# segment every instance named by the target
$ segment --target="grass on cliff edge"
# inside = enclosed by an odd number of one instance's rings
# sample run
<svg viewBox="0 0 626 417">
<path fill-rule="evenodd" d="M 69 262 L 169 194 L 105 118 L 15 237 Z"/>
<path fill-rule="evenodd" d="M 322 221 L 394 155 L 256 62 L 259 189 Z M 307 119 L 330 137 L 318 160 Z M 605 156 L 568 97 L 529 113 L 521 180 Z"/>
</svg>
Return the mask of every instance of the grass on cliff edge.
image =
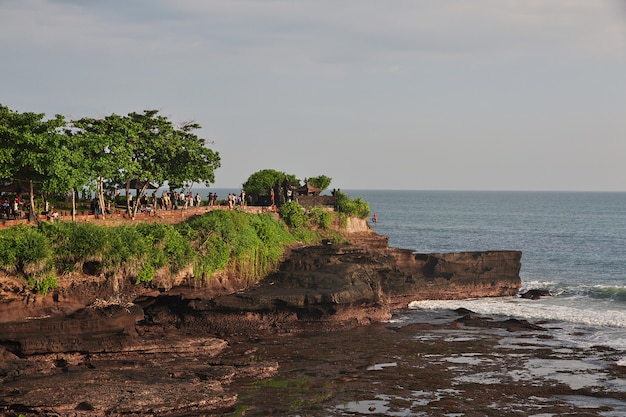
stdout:
<svg viewBox="0 0 626 417">
<path fill-rule="evenodd" d="M 44 294 L 57 286 L 57 276 L 74 272 L 86 272 L 91 274 L 112 276 L 121 273 L 139 283 L 152 281 L 157 270 L 175 274 L 187 266 L 193 265 L 195 279 L 210 280 L 216 271 L 231 271 L 251 283 L 259 280 L 276 268 L 287 246 L 295 242 L 316 243 L 324 239 L 341 240 L 341 233 L 331 227 L 332 224 L 345 224 L 345 216 L 316 208 L 305 211 L 299 205 L 290 203 L 278 219 L 271 214 L 251 214 L 238 211 L 216 210 L 178 224 L 146 223 L 113 227 L 100 226 L 90 223 L 73 223 L 69 222 L 41 223 L 36 227 L 20 225 L 0 231 L 0 269 L 8 274 L 24 277 L 34 291 Z"/>
</svg>

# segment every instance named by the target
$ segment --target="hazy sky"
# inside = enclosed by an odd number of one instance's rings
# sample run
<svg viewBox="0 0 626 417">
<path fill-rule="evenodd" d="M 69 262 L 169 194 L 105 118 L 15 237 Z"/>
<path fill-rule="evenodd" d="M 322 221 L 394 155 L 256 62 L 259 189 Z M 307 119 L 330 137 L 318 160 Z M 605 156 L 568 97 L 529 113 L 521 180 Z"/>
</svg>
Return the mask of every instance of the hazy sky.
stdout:
<svg viewBox="0 0 626 417">
<path fill-rule="evenodd" d="M 215 187 L 238 187 L 254 172 L 268 167 L 304 178 L 324 174 L 334 179 L 330 188 L 357 189 L 585 190 L 626 191 L 626 4 L 619 0 L 330 0 L 168 0 L 0 0 L 0 103 L 18 112 L 31 111 L 76 118 L 157 109 L 176 123 L 193 120 L 204 126 L 200 133 L 222 157 L 222 167 L 216 173 Z"/>
</svg>

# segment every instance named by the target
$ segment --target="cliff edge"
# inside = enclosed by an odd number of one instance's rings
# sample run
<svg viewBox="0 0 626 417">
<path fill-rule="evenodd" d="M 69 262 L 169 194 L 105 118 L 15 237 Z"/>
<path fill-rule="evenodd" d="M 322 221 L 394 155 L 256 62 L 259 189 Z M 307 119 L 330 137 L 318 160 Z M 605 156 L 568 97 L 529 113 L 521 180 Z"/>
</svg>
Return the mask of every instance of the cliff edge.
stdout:
<svg viewBox="0 0 626 417">
<path fill-rule="evenodd" d="M 249 325 L 250 329 L 259 329 L 260 323 L 267 324 L 267 330 L 280 327 L 289 321 L 288 332 L 299 328 L 315 326 L 322 328 L 357 325 L 389 319 L 394 310 L 406 308 L 411 301 L 434 299 L 456 299 L 510 296 L 517 294 L 521 285 L 520 273 L 522 252 L 516 251 L 497 251 L 419 254 L 410 250 L 388 247 L 386 237 L 370 233 L 354 234 L 352 244 L 330 244 L 298 248 L 281 264 L 280 269 L 256 285 L 244 291 L 220 296 L 207 300 L 194 300 L 187 306 L 204 317 L 209 326 L 219 329 L 233 324 L 229 318 L 236 317 L 240 326 Z"/>
<path fill-rule="evenodd" d="M 409 250 L 389 248 L 387 238 L 373 233 L 357 222 L 351 226 L 350 244 L 328 244 L 290 248 L 278 270 L 257 284 L 246 288 L 240 277 L 218 276 L 207 285 L 201 285 L 190 275 L 191 271 L 176 277 L 155 279 L 152 283 L 137 285 L 129 279 L 83 274 L 63 278 L 62 285 L 46 296 L 32 293 L 23 280 L 0 276 L 0 413 L 4 415 L 73 415 L 77 416 L 140 415 L 176 416 L 185 415 L 234 415 L 242 385 L 271 377 L 278 372 L 279 363 L 259 360 L 253 355 L 257 341 L 270 335 L 344 329 L 390 318 L 393 310 L 404 308 L 412 300 L 504 296 L 516 294 L 521 284 L 519 276 L 521 252 L 499 251 L 434 254 L 418 254 Z"/>
<path fill-rule="evenodd" d="M 0 277 L 0 344 L 20 355 L 51 352 L 124 350 L 125 343 L 141 335 L 140 329 L 193 329 L 208 334 L 226 334 L 254 331 L 292 332 L 317 327 L 325 329 L 359 325 L 389 319 L 393 310 L 404 308 L 412 301 L 430 299 L 456 299 L 515 295 L 520 289 L 521 251 L 497 251 L 425 254 L 414 253 L 410 250 L 388 247 L 388 239 L 356 224 L 349 235 L 351 243 L 331 243 L 291 248 L 279 269 L 257 284 L 247 288 L 234 277 L 222 277 L 207 285 L 198 285 L 192 277 L 175 278 L 172 282 L 164 283 L 157 280 L 151 284 L 112 283 L 103 277 L 83 276 L 75 277 L 46 296 L 31 293 L 16 278 Z M 100 313 L 106 307 L 106 314 Z"/>
</svg>

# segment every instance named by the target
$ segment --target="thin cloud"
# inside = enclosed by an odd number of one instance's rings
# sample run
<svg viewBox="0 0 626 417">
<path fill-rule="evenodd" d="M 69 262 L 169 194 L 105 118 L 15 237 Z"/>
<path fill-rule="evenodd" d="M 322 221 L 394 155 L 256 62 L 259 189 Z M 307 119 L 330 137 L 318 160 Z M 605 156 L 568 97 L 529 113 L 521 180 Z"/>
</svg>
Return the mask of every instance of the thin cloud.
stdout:
<svg viewBox="0 0 626 417">
<path fill-rule="evenodd" d="M 430 2 L 400 1 L 389 4 L 376 1 L 313 2 L 309 1 L 200 1 L 184 0 L 175 2 L 151 1 L 117 1 L 42 0 L 24 2 L 3 11 L 4 38 L 8 39 L 16 34 L 26 35 L 26 41 L 40 47 L 64 46 L 85 54 L 104 52 L 115 57 L 162 56 L 198 53 L 271 70 L 298 70 L 328 66 L 366 66 L 380 69 L 379 61 L 387 62 L 386 67 L 415 65 L 425 60 L 486 59 L 490 61 L 539 55 L 567 54 L 580 57 L 595 54 L 594 59 L 623 57 L 625 40 L 622 22 L 611 18 L 608 5 L 603 2 L 574 1 L 530 2 L 479 0 L 470 2 L 464 1 Z"/>
<path fill-rule="evenodd" d="M 194 119 L 206 127 L 225 161 L 218 175 L 229 186 L 244 182 L 246 176 L 274 157 L 314 175 L 321 163 L 335 170 L 326 172 L 343 188 L 384 187 L 389 177 L 407 181 L 398 187 L 448 187 L 537 188 L 552 169 L 588 187 L 600 177 L 611 178 L 610 188 L 623 189 L 623 175 L 607 175 L 623 172 L 624 103 L 625 3 L 608 0 L 451 0 L 441 1 L 319 0 L 42 0 L 0 1 L 1 102 L 17 110 L 99 116 L 158 107 L 174 119 Z M 373 165 L 381 172 L 379 184 L 358 183 L 369 174 Z M 305 151 L 315 157 L 309 162 L 291 158 Z M 593 140 L 595 152 L 582 152 L 584 140 Z M 528 167 L 548 161 L 554 165 L 531 171 Z M 589 155 L 585 171 L 573 167 Z M 345 162 L 358 149 L 359 158 Z M 573 154 L 564 158 L 562 148 Z M 559 188 L 555 179 L 548 187 Z M 569 147 L 573 137 L 578 146 Z M 322 144 L 314 150 L 310 143 Z"/>
</svg>

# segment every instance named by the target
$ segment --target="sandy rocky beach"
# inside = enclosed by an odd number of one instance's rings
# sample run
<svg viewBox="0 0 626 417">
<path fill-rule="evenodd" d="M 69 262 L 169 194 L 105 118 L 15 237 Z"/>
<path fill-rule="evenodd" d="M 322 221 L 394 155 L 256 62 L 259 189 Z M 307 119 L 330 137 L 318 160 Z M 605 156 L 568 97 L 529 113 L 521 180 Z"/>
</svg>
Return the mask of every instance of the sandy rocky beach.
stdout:
<svg viewBox="0 0 626 417">
<path fill-rule="evenodd" d="M 469 292 L 511 291 L 510 283 L 502 278 L 494 288 L 483 286 L 492 272 L 488 262 L 519 263 L 519 253 L 470 254 L 460 260 L 444 256 L 437 261 L 449 272 L 438 271 L 431 257 L 416 257 L 409 251 L 386 249 L 386 241 L 371 235 L 364 237 L 367 247 L 381 246 L 376 250 L 345 247 L 306 248 L 287 263 L 284 270 L 251 291 L 234 293 L 215 300 L 203 297 L 203 289 L 194 288 L 162 294 L 150 289 L 139 295 L 135 286 L 130 291 L 59 317 L 39 315 L 0 324 L 0 414 L 8 416 L 341 416 L 364 415 L 469 417 L 478 416 L 596 416 L 609 417 L 626 416 L 626 368 L 618 362 L 626 353 L 601 346 L 583 349 L 557 341 L 551 334 L 557 324 L 480 316 L 466 310 L 434 313 L 401 308 L 414 292 L 441 280 L 440 292 L 450 286 L 436 274 L 443 274 Z M 0 285 L 4 297 L 24 294 L 18 282 L 4 277 Z M 302 298 L 301 287 L 278 288 L 282 283 L 305 284 L 319 292 L 312 298 Z M 475 279 L 455 278 L 456 269 L 471 270 L 480 266 Z M 409 267 L 429 272 L 423 279 L 406 273 Z M 74 287 L 69 286 L 53 297 L 62 302 Z M 335 287 L 338 271 L 351 290 Z M 262 304 L 268 300 L 283 307 L 272 312 Z M 334 292 L 323 292 L 325 276 Z M 399 302 L 380 307 L 384 299 L 395 299 Z M 519 265 L 509 271 L 512 280 L 519 272 Z M 376 300 L 364 308 L 362 298 Z M 306 305 L 312 299 L 323 300 L 314 306 Z M 334 301 L 343 298 L 345 309 Z"/>
<path fill-rule="evenodd" d="M 340 416 L 361 415 L 424 416 L 622 416 L 626 415 L 626 368 L 615 364 L 623 354 L 600 346 L 583 350 L 557 344 L 550 336 L 550 324 L 534 325 L 524 321 L 510 320 L 500 321 L 463 312 L 452 312 L 438 316 L 408 312 L 414 321 L 410 324 L 399 325 L 396 317 L 389 322 L 331 334 L 319 333 L 309 335 L 283 336 L 260 341 L 255 345 L 248 342 L 234 343 L 253 361 L 274 361 L 280 365 L 271 380 L 253 382 L 242 387 L 239 405 L 246 415 Z"/>
<path fill-rule="evenodd" d="M 93 355 L 74 352 L 33 357 L 23 361 L 3 355 L 0 409 L 6 416 L 104 416 L 108 415 L 225 416 L 341 416 L 364 415 L 419 416 L 624 416 L 626 411 L 626 368 L 614 365 L 622 353 L 601 347 L 581 350 L 552 343 L 549 322 L 540 327 L 515 320 L 500 321 L 454 312 L 436 317 L 429 315 L 410 324 L 397 325 L 400 312 L 392 321 L 333 332 L 323 331 L 267 334 L 263 332 L 234 335 L 222 339 L 190 334 L 173 338 L 168 347 L 158 344 L 151 350 L 145 338 L 138 351 Z"/>
</svg>

